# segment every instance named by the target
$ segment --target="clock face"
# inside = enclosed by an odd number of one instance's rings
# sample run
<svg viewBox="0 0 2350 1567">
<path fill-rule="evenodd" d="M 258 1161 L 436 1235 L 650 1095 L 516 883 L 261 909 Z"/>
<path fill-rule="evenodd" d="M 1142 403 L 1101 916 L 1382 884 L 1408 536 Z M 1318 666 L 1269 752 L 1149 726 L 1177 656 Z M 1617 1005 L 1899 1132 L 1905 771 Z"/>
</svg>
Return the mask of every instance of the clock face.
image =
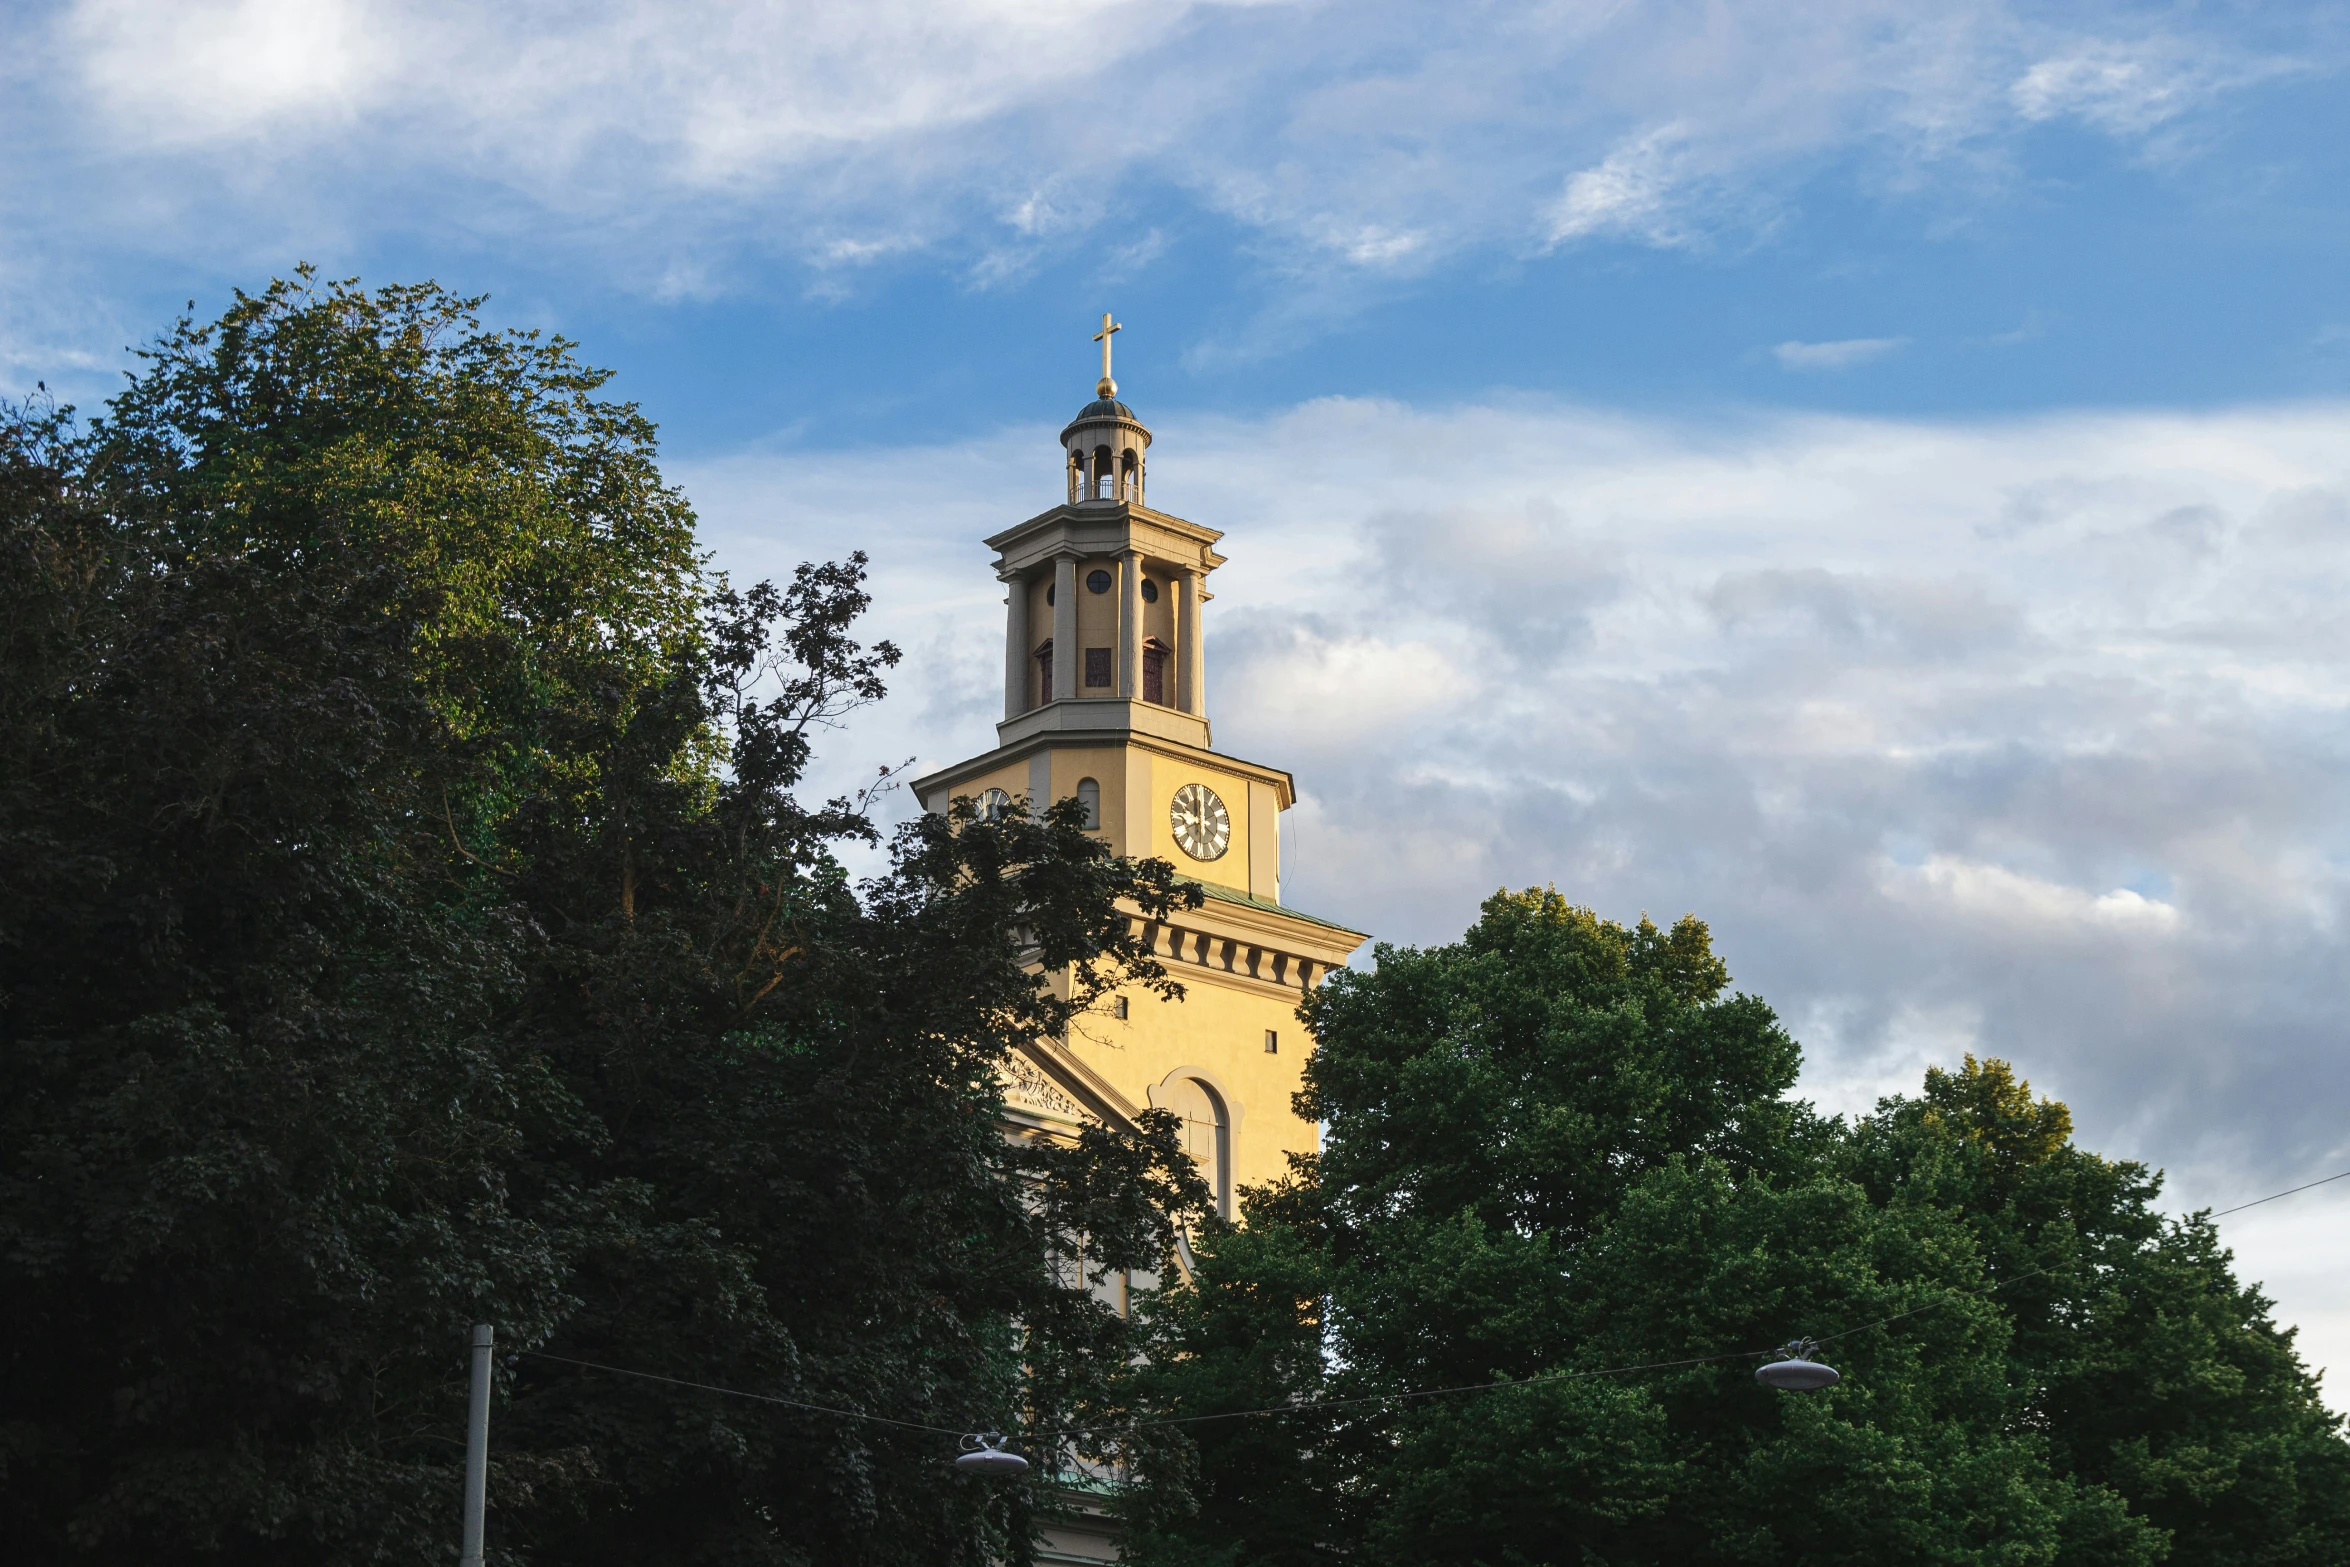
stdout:
<svg viewBox="0 0 2350 1567">
<path fill-rule="evenodd" d="M 1214 791 L 1201 783 L 1189 783 L 1178 789 L 1172 799 L 1170 817 L 1173 836 L 1185 853 L 1200 861 L 1212 861 L 1222 856 L 1229 848 L 1231 825 L 1228 809 Z"/>
</svg>

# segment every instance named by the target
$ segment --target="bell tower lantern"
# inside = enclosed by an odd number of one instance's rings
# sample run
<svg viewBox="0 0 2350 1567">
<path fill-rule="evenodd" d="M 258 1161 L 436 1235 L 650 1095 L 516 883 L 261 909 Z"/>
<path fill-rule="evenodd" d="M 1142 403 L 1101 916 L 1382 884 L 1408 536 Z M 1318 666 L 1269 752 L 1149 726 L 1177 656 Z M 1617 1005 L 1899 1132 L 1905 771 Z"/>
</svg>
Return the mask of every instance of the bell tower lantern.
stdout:
<svg viewBox="0 0 2350 1567">
<path fill-rule="evenodd" d="M 1111 337 L 1122 328 L 1106 311 L 1095 339 L 1102 345 L 1102 374 L 1096 388 L 1096 400 L 1082 408 L 1061 434 L 1067 469 L 1067 499 L 1070 504 L 1127 502 L 1142 505 L 1150 434 L 1125 404 L 1116 400 L 1117 385 L 1111 374 Z"/>
</svg>

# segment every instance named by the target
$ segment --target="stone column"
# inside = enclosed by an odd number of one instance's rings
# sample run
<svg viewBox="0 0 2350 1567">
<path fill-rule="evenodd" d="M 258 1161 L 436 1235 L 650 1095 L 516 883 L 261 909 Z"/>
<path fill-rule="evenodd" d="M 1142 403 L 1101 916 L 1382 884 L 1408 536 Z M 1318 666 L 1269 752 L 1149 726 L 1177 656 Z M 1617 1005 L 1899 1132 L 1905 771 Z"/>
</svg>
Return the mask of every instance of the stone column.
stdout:
<svg viewBox="0 0 2350 1567">
<path fill-rule="evenodd" d="M 1120 620 L 1119 625 L 1117 695 L 1130 701 L 1140 700 L 1142 689 L 1142 601 L 1140 592 L 1142 567 L 1140 554 L 1130 548 L 1120 555 Z"/>
<path fill-rule="evenodd" d="M 1201 605 L 1204 582 L 1202 573 L 1184 569 L 1177 576 L 1178 607 L 1177 648 L 1179 692 L 1177 704 L 1182 711 L 1205 718 L 1205 665 L 1201 637 Z"/>
<path fill-rule="evenodd" d="M 1030 707 L 1026 697 L 1030 676 L 1030 654 L 1028 629 L 1029 609 L 1029 584 L 1015 574 L 1007 579 L 1007 625 L 1005 679 L 1005 720 L 1016 718 Z"/>
<path fill-rule="evenodd" d="M 1066 700 L 1075 698 L 1083 651 L 1078 647 L 1076 560 L 1064 554 L 1054 562 L 1053 655 L 1052 700 Z"/>
</svg>

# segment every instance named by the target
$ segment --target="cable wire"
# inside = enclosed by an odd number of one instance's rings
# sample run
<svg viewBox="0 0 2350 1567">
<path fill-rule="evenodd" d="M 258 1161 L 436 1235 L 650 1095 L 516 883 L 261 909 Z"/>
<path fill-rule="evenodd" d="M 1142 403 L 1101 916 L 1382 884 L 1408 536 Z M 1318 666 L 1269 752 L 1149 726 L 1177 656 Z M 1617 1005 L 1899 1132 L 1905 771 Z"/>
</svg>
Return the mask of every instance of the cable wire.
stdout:
<svg viewBox="0 0 2350 1567">
<path fill-rule="evenodd" d="M 959 1437 L 966 1434 L 960 1430 L 719 1386 L 533 1350 L 517 1351 L 518 1356 L 547 1360 L 608 1373 L 845 1418 L 936 1434 Z"/>
<path fill-rule="evenodd" d="M 1592 1379 L 1636 1372 L 1675 1369 L 1741 1359 L 1754 1360 L 1784 1353 L 1787 1346 L 1775 1345 L 1764 1349 L 1723 1352 L 1709 1355 L 1588 1370 L 1539 1373 L 1533 1376 L 1402 1392 L 1303 1402 L 1251 1410 L 1133 1422 L 1122 1426 L 1087 1426 L 1035 1433 L 1030 1440 L 1089 1435 L 1098 1436 L 1221 1420 L 1279 1415 L 1381 1403 L 1393 1403 L 1465 1392 L 1483 1392 L 1549 1383 Z M 1965 1299 L 1980 1298 L 2028 1280 L 2062 1270 L 2052 1267 L 2037 1269 L 1975 1290 L 1952 1292 L 1918 1306 L 1811 1341 L 1816 1347 Z"/>
<path fill-rule="evenodd" d="M 2271 1195 L 2206 1215 L 2213 1219 L 2242 1211 L 2304 1191 L 2350 1177 L 2350 1171 L 2344 1171 Z"/>
<path fill-rule="evenodd" d="M 1032 1445 L 1074 1437 L 1119 1435 L 1228 1420 L 1280 1416 L 1604 1377 L 1683 1368 L 1741 1359 L 1760 1359 L 1784 1352 L 1784 1345 L 1588 1370 L 1541 1373 L 1528 1377 L 1295 1403 L 1191 1416 L 1176 1416 L 1111 1425 L 1075 1426 L 1026 1434 Z M 527 1349 L 517 1354 L 572 1366 L 842 1418 L 959 1438 L 967 1433 L 955 1429 L 715 1385 Z M 1812 1340 L 1821 1346 L 1966 1299 L 1980 1299 L 2028 1280 L 2064 1270 L 2061 1265 L 2037 1269 L 1973 1290 L 1953 1291 L 1911 1308 Z M 2214 1219 L 2350 1177 L 2350 1171 L 2344 1171 L 2205 1216 Z"/>
</svg>

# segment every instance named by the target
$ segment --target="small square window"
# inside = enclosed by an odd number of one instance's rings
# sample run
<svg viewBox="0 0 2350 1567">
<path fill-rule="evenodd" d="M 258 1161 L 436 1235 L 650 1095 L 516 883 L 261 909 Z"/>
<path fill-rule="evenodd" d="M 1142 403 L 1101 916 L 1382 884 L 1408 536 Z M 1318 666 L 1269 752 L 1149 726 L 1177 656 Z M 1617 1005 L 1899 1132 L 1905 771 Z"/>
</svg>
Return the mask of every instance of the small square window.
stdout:
<svg viewBox="0 0 2350 1567">
<path fill-rule="evenodd" d="M 1085 648 L 1085 684 L 1089 687 L 1108 687 L 1113 683 L 1112 660 L 1112 648 Z"/>
<path fill-rule="evenodd" d="M 1266 1053 L 1278 1053 L 1278 1034 L 1276 1030 L 1266 1029 L 1264 1036 L 1264 1047 Z"/>
<path fill-rule="evenodd" d="M 1129 998 L 1121 995 L 1114 998 L 1113 1008 L 1115 1017 L 1122 1020 L 1129 1018 Z"/>
</svg>

